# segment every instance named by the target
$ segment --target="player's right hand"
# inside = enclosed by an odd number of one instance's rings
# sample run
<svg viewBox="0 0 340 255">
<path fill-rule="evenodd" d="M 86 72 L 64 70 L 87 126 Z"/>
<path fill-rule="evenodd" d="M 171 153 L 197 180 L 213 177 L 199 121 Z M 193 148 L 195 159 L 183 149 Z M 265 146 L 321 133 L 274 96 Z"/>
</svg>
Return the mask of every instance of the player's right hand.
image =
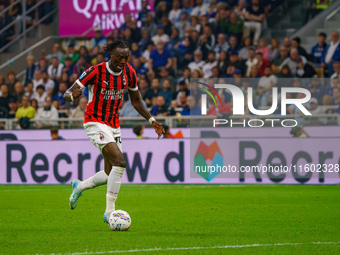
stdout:
<svg viewBox="0 0 340 255">
<path fill-rule="evenodd" d="M 79 99 L 82 95 L 82 89 L 80 88 L 76 88 L 72 93 L 72 95 L 74 99 L 75 100 Z"/>
</svg>

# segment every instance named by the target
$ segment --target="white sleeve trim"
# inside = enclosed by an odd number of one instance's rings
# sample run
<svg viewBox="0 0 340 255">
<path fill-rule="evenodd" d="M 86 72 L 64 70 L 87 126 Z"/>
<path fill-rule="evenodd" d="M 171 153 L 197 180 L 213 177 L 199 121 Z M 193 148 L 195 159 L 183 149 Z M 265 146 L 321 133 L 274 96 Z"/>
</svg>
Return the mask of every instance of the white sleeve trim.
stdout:
<svg viewBox="0 0 340 255">
<path fill-rule="evenodd" d="M 133 91 L 137 91 L 138 90 L 138 86 L 134 88 L 132 88 L 128 87 L 129 90 Z"/>
<path fill-rule="evenodd" d="M 83 89 L 86 87 L 77 79 L 76 81 L 79 86 Z"/>
</svg>

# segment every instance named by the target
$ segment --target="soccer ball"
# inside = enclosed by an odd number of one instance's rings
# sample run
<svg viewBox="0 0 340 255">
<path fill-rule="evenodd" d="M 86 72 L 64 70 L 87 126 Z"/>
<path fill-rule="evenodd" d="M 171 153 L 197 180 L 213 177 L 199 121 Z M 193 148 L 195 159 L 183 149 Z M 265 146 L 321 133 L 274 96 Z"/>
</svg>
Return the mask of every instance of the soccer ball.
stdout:
<svg viewBox="0 0 340 255">
<path fill-rule="evenodd" d="M 129 228 L 131 224 L 131 219 L 130 215 L 126 212 L 122 210 L 117 210 L 111 213 L 109 218 L 108 221 L 109 226 L 112 231 L 127 231 Z"/>
</svg>

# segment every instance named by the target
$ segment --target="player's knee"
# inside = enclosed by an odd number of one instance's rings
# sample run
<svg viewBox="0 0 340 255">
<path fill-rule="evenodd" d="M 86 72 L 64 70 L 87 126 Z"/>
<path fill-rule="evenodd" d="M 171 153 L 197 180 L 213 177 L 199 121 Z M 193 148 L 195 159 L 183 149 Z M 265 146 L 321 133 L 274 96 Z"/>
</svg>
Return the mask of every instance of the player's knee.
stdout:
<svg viewBox="0 0 340 255">
<path fill-rule="evenodd" d="M 124 158 L 119 160 L 118 160 L 116 165 L 123 168 L 126 168 L 126 162 Z"/>
</svg>

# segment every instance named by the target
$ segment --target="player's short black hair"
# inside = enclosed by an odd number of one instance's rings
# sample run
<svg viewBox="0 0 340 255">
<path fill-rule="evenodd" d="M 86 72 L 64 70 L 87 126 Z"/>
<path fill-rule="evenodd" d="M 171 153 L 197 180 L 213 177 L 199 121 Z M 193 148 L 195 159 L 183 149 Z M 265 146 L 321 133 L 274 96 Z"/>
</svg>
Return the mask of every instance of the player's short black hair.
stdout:
<svg viewBox="0 0 340 255">
<path fill-rule="evenodd" d="M 58 134 L 58 127 L 53 127 L 50 129 L 51 133 L 52 134 Z"/>
<path fill-rule="evenodd" d="M 138 136 L 139 136 L 143 128 L 143 126 L 141 125 L 135 125 L 133 128 L 133 132 Z"/>
<path fill-rule="evenodd" d="M 111 43 L 106 44 L 105 48 L 104 49 L 105 52 L 111 52 L 115 50 L 117 48 L 129 48 L 129 43 L 127 41 L 123 40 L 116 40 Z"/>
</svg>

